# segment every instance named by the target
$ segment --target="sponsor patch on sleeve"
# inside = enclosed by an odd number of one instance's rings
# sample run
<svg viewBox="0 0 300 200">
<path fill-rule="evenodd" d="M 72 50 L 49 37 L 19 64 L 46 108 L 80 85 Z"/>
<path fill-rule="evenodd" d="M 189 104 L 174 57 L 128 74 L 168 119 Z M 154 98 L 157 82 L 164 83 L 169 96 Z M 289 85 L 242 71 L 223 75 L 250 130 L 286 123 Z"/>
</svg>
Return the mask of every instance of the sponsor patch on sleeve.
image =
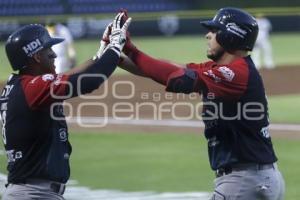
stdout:
<svg viewBox="0 0 300 200">
<path fill-rule="evenodd" d="M 223 67 L 219 67 L 218 70 L 223 76 L 225 79 L 226 80 L 230 82 L 232 81 L 235 75 L 235 73 L 229 68 L 225 66 L 221 66 Z"/>
<path fill-rule="evenodd" d="M 42 76 L 42 80 L 46 82 L 47 81 L 53 81 L 54 79 L 54 75 L 52 74 L 46 74 Z"/>
</svg>

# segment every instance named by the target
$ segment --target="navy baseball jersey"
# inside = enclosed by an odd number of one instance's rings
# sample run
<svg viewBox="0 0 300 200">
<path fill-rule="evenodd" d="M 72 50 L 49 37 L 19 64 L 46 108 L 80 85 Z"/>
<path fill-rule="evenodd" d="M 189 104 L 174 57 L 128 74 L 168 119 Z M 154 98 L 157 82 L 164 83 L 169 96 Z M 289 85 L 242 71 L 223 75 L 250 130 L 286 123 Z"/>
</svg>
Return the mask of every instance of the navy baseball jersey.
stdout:
<svg viewBox="0 0 300 200">
<path fill-rule="evenodd" d="M 200 64 L 191 63 L 187 65 L 187 69 L 181 69 L 176 71 L 169 75 L 166 91 L 187 93 L 194 92 L 198 92 L 202 94 L 203 102 L 203 108 L 202 115 L 205 126 L 205 135 L 208 141 L 208 150 L 211 167 L 215 170 L 219 168 L 233 165 L 236 163 L 258 163 L 263 164 L 275 162 L 277 159 L 274 152 L 268 128 L 269 124 L 268 117 L 268 108 L 267 101 L 262 80 L 249 55 L 248 57 L 240 58 L 227 65 L 218 65 L 212 61 Z"/>
<path fill-rule="evenodd" d="M 5 148 L 8 159 L 8 182 L 13 183 L 23 182 L 28 178 L 42 178 L 65 183 L 68 180 L 70 172 L 69 165 L 69 157 L 71 153 L 71 146 L 68 140 L 68 131 L 63 112 L 63 108 L 61 104 L 62 100 L 52 98 L 56 95 L 58 96 L 65 95 L 66 87 L 61 82 L 69 78 L 65 75 L 59 75 L 47 74 L 38 76 L 20 75 L 13 74 L 9 79 L 2 93 L 0 101 L 1 109 L 0 109 L 3 126 L 2 134 Z M 51 103 L 57 102 L 56 105 Z"/>
<path fill-rule="evenodd" d="M 89 93 L 96 89 L 106 80 L 104 77 L 109 77 L 115 69 L 119 60 L 119 56 L 114 50 L 108 49 L 101 58 L 93 61 L 89 61 L 89 67 L 82 71 L 70 75 L 62 74 L 45 74 L 36 76 L 15 74 L 11 75 L 0 97 L 0 111 L 2 124 L 2 134 L 5 148 L 8 159 L 8 183 L 19 183 L 26 182 L 26 179 L 35 178 L 50 180 L 65 183 L 69 178 L 70 174 L 69 159 L 71 152 L 71 146 L 68 140 L 68 131 L 62 105 L 63 100 L 81 95 Z M 101 75 L 102 78 L 93 75 Z"/>
</svg>

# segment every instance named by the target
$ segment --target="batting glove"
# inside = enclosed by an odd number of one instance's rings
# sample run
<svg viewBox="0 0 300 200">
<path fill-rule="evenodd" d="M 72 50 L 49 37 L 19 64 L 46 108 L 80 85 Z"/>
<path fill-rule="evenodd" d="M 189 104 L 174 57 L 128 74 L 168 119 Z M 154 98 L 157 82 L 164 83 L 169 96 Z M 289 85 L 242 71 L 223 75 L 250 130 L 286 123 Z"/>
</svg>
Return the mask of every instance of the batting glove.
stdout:
<svg viewBox="0 0 300 200">
<path fill-rule="evenodd" d="M 94 55 L 93 60 L 98 59 L 102 56 L 107 47 L 107 46 L 109 43 L 109 36 L 111 33 L 112 23 L 108 24 L 102 36 L 102 38 L 100 42 L 100 47 L 97 52 L 95 56 Z"/>
<path fill-rule="evenodd" d="M 115 18 L 112 24 L 111 33 L 111 34 L 109 37 L 110 42 L 107 48 L 109 48 L 113 50 L 120 56 L 122 50 L 126 42 L 126 33 L 130 24 L 131 20 L 131 18 L 129 18 L 125 21 L 126 20 L 123 20 L 127 18 L 124 12 L 120 12 Z"/>
</svg>

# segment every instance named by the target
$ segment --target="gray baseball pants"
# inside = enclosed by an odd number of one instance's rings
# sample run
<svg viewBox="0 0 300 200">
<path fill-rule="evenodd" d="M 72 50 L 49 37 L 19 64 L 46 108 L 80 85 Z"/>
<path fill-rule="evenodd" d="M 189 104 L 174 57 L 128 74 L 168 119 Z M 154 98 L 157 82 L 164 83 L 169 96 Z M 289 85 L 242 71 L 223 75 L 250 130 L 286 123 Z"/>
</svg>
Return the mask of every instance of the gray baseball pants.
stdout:
<svg viewBox="0 0 300 200">
<path fill-rule="evenodd" d="M 285 185 L 283 177 L 278 169 L 276 164 L 273 164 L 273 167 L 268 169 L 255 169 L 252 167 L 246 168 L 242 170 L 234 170 L 230 173 L 216 178 L 214 182 L 215 182 L 215 190 L 210 200 L 283 200 L 285 191 Z"/>
<path fill-rule="evenodd" d="M 45 180 L 35 179 L 31 179 L 27 181 L 25 182 L 27 183 L 13 184 L 9 184 L 6 189 L 3 195 L 2 200 L 64 200 L 63 195 L 65 187 L 63 184 L 56 184 L 53 182 Z"/>
</svg>

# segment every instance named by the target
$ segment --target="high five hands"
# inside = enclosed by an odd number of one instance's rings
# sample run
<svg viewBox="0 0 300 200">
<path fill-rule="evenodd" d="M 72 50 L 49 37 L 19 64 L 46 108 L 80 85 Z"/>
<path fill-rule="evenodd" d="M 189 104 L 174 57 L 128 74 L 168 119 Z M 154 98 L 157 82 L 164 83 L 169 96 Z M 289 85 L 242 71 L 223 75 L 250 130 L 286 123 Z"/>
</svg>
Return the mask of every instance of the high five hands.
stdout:
<svg viewBox="0 0 300 200">
<path fill-rule="evenodd" d="M 108 49 L 112 49 L 113 50 L 120 56 L 121 53 L 126 42 L 126 39 L 128 28 L 131 22 L 132 18 L 128 18 L 127 13 L 127 11 L 122 10 L 122 11 L 118 13 L 113 22 L 109 24 L 106 28 L 104 32 L 100 43 L 100 47 L 95 56 L 94 55 L 94 59 L 100 58 L 104 52 Z"/>
</svg>

